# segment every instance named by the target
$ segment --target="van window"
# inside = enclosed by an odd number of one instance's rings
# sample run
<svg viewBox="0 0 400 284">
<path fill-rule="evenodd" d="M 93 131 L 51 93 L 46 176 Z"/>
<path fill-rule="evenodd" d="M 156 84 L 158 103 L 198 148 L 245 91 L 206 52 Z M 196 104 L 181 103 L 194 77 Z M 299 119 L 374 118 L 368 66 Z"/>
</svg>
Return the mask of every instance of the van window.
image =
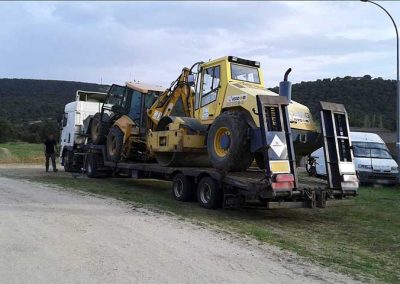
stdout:
<svg viewBox="0 0 400 284">
<path fill-rule="evenodd" d="M 389 152 L 385 144 L 380 143 L 366 142 L 353 142 L 353 151 L 354 157 L 365 158 L 369 158 L 388 159 L 392 159 L 392 157 Z"/>
</svg>

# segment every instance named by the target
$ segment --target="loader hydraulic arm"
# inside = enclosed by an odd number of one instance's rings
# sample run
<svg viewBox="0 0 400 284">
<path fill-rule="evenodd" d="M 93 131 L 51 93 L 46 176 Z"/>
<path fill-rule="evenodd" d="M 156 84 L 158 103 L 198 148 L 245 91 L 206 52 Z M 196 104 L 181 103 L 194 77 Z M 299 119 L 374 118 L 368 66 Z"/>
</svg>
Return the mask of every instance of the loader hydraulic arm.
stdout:
<svg viewBox="0 0 400 284">
<path fill-rule="evenodd" d="M 189 83 L 188 79 L 191 74 L 191 70 L 187 68 L 184 68 L 178 78 L 172 83 L 170 87 L 163 92 L 147 112 L 148 116 L 149 129 L 156 130 L 159 122 L 163 117 L 171 115 L 178 104 L 182 104 L 179 110 L 184 112 L 179 114 L 179 116 L 193 117 L 194 113 L 193 104 L 193 91 Z"/>
</svg>

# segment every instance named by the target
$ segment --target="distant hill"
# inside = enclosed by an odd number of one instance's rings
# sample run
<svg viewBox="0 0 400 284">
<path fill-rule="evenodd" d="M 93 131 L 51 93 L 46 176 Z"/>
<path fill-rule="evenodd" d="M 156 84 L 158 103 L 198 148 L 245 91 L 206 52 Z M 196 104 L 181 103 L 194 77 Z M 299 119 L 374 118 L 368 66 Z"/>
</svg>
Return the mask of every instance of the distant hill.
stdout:
<svg viewBox="0 0 400 284">
<path fill-rule="evenodd" d="M 62 113 L 66 103 L 74 100 L 76 91 L 80 90 L 107 91 L 108 86 L 96 84 L 70 81 L 46 80 L 20 79 L 0 79 L 0 143 L 9 140 L 22 140 L 30 142 L 41 142 L 47 132 L 57 132 L 57 121 Z"/>
<path fill-rule="evenodd" d="M 98 91 L 106 91 L 109 86 L 89 83 L 66 81 L 22 79 L 0 79 L 0 142 L 15 140 L 21 140 L 31 142 L 40 142 L 47 133 L 57 131 L 57 121 L 63 111 L 64 105 L 73 100 L 78 89 Z M 293 85 L 293 99 L 309 107 L 316 118 L 320 101 L 327 101 L 345 104 L 346 108 L 349 113 L 351 125 L 361 127 L 383 127 L 391 130 L 395 130 L 395 113 L 396 107 L 395 80 L 372 79 L 368 74 L 363 77 L 352 77 L 348 76 L 343 78 L 325 79 L 309 82 L 303 82 Z M 272 88 L 273 91 L 278 92 L 278 88 Z"/>
<path fill-rule="evenodd" d="M 292 92 L 292 99 L 309 107 L 313 114 L 317 116 L 319 105 L 319 101 L 326 101 L 340 103 L 344 104 L 349 115 L 351 126 L 364 127 L 373 127 L 386 128 L 391 130 L 395 130 L 396 124 L 396 80 L 384 80 L 381 78 L 376 78 L 372 79 L 368 74 L 362 77 L 352 77 L 348 76 L 343 78 L 325 79 L 309 82 L 303 82 L 293 85 Z M 277 93 L 278 88 L 271 89 Z"/>
</svg>

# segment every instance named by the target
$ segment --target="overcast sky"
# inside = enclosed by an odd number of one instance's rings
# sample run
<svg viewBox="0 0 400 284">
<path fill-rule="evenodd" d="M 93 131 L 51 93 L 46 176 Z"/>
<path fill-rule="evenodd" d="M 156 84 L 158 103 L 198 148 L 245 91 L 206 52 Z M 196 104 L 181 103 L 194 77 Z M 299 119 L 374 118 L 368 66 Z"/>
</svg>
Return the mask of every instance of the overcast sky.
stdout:
<svg viewBox="0 0 400 284">
<path fill-rule="evenodd" d="M 1 19 L 0 32 L 0 78 L 27 78 L 73 80 L 100 83 L 122 83 L 134 79 L 146 82 L 167 85 L 178 76 L 182 68 L 198 61 L 205 61 L 227 55 L 231 55 L 260 61 L 264 70 L 267 87 L 274 87 L 281 79 L 286 68 L 292 67 L 291 81 L 296 82 L 348 75 L 357 76 L 369 74 L 374 77 L 395 78 L 395 34 L 393 26 L 386 14 L 374 5 L 357 1 L 311 2 L 292 1 L 288 2 L 0 2 Z M 379 2 L 389 10 L 400 25 L 400 3 L 388 1 Z"/>
</svg>

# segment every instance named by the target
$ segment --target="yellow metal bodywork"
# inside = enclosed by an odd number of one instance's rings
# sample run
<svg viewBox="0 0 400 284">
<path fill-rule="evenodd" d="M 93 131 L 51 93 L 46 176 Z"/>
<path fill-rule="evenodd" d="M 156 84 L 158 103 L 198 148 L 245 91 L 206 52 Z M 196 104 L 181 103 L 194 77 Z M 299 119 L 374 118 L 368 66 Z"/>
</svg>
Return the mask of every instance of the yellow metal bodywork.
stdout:
<svg viewBox="0 0 400 284">
<path fill-rule="evenodd" d="M 150 132 L 147 136 L 147 143 L 150 153 L 159 152 L 190 152 L 194 150 L 200 150 L 204 149 L 205 140 L 205 136 L 198 134 L 188 134 L 183 127 L 178 129 Z"/>
<path fill-rule="evenodd" d="M 136 124 L 126 115 L 124 115 L 122 116 L 114 122 L 113 126 L 118 126 L 121 131 L 123 132 L 124 136 L 124 143 L 128 140 L 131 135 L 137 135 L 139 134 L 139 130 L 136 126 Z"/>
<path fill-rule="evenodd" d="M 265 86 L 263 72 L 261 68 L 257 68 L 260 80 L 259 84 L 232 79 L 230 64 L 226 56 L 221 58 L 200 64 L 199 68 L 200 72 L 197 76 L 202 76 L 202 72 L 208 68 L 219 66 L 220 70 L 220 81 L 215 100 L 201 107 L 195 108 L 196 103 L 201 106 L 201 102 L 196 102 L 196 100 L 200 100 L 203 89 L 202 81 L 198 79 L 198 85 L 196 90 L 188 86 L 188 77 L 191 71 L 185 67 L 177 81 L 177 86 L 174 90 L 168 89 L 159 97 L 157 101 L 148 111 L 148 117 L 151 125 L 148 128 L 155 130 L 161 118 L 167 116 L 171 115 L 178 100 L 182 99 L 185 116 L 198 119 L 202 124 L 209 125 L 223 112 L 230 109 L 241 109 L 249 113 L 256 126 L 259 127 L 259 120 L 257 112 L 256 95 L 274 96 L 278 96 L 278 94 L 266 89 Z M 292 101 L 288 107 L 291 127 L 295 129 L 307 131 L 316 131 L 316 127 L 313 121 L 311 113 L 307 107 L 296 102 Z M 166 103 L 161 104 L 162 100 Z"/>
</svg>

